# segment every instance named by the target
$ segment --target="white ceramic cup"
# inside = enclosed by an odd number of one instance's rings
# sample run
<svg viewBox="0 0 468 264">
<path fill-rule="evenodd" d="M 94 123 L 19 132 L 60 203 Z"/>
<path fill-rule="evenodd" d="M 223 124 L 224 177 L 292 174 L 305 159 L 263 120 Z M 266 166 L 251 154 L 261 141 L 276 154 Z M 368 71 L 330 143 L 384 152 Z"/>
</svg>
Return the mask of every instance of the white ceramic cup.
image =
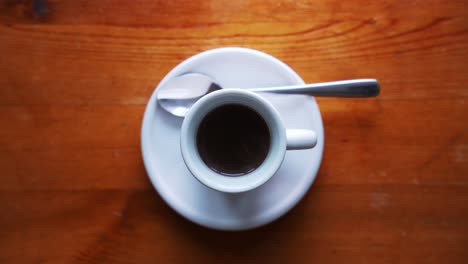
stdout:
<svg viewBox="0 0 468 264">
<path fill-rule="evenodd" d="M 317 137 L 315 132 L 311 130 L 297 129 L 285 129 L 278 112 L 268 101 L 258 94 L 248 91 L 240 89 L 225 89 L 208 94 L 195 103 L 188 112 L 184 119 L 181 130 L 181 147 L 182 155 L 186 165 L 195 178 L 205 185 L 211 188 L 222 192 L 235 193 L 248 191 L 260 186 L 271 178 L 280 167 L 284 159 L 287 150 L 306 149 L 313 148 L 317 142 Z M 234 177 L 227 176 L 217 173 L 209 168 L 201 158 L 198 152 L 196 141 L 196 137 L 199 125 L 206 115 L 214 109 L 225 104 L 240 104 L 248 107 L 254 110 L 262 116 L 269 128 L 271 141 L 269 151 L 263 163 L 253 171 L 245 175 Z"/>
</svg>

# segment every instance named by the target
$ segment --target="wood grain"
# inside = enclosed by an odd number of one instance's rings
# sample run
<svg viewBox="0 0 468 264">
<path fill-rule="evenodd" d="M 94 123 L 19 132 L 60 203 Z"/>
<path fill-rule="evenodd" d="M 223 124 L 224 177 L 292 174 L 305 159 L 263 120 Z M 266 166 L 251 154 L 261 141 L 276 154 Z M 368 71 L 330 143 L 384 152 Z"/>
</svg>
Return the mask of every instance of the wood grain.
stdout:
<svg viewBox="0 0 468 264">
<path fill-rule="evenodd" d="M 222 233 L 196 226 L 182 219 L 166 206 L 153 190 L 139 191 L 114 190 L 76 191 L 28 191 L 2 192 L 0 199 L 7 214 L 0 215 L 0 223 L 4 229 L 0 250 L 2 262 L 29 263 L 36 261 L 63 263 L 87 263 L 174 262 L 181 263 L 190 261 L 231 263 L 265 261 L 269 263 L 300 262 L 345 262 L 351 259 L 355 262 L 397 262 L 420 263 L 460 262 L 465 257 L 468 229 L 466 225 L 467 211 L 461 211 L 468 201 L 468 195 L 464 186 L 426 186 L 404 185 L 331 185 L 314 187 L 300 204 L 290 214 L 274 223 L 256 230 L 236 233 Z"/>
<path fill-rule="evenodd" d="M 468 232 L 468 82 L 468 2 L 464 0 L 369 1 L 365 0 L 341 1 L 240 0 L 236 1 L 130 1 L 0 0 L 0 263 L 220 263 L 286 263 L 334 263 L 338 262 L 373 263 L 465 263 L 467 258 Z M 318 99 L 325 127 L 326 142 L 323 162 L 315 184 L 300 204 L 277 222 L 256 230 L 237 233 L 227 233 L 203 229 L 181 218 L 162 201 L 149 182 L 141 160 L 139 134 L 144 107 L 155 86 L 168 71 L 182 60 L 200 51 L 221 46 L 241 46 L 262 50 L 284 60 L 308 82 L 370 77 L 379 79 L 383 93 L 376 99 Z"/>
</svg>

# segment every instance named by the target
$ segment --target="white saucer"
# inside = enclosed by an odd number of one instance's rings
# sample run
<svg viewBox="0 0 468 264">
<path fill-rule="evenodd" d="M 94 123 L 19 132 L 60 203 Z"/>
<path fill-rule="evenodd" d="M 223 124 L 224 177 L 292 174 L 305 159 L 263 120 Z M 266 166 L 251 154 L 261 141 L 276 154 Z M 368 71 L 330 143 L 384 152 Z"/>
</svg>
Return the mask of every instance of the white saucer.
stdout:
<svg viewBox="0 0 468 264">
<path fill-rule="evenodd" d="M 151 181 L 163 199 L 177 212 L 191 221 L 206 227 L 224 230 L 242 230 L 257 227 L 273 221 L 286 213 L 303 197 L 313 182 L 319 169 L 323 151 L 324 139 L 323 126 L 319 109 L 313 97 L 298 95 L 285 95 L 263 94 L 278 110 L 287 128 L 302 128 L 315 130 L 318 136 L 318 142 L 315 149 L 288 151 L 280 169 L 268 182 L 256 189 L 245 193 L 229 194 L 218 192 L 203 185 L 192 176 L 184 164 L 179 145 L 180 129 L 183 119 L 172 116 L 157 105 L 156 98 L 157 89 L 151 97 L 145 111 L 142 127 L 141 141 L 144 163 Z M 173 77 L 189 72 L 199 72 L 211 76 L 223 87 L 243 88 L 303 84 L 303 80 L 288 66 L 272 56 L 255 50 L 242 48 L 220 48 L 203 52 L 184 61 L 177 66 L 159 83 L 158 88 Z"/>
</svg>

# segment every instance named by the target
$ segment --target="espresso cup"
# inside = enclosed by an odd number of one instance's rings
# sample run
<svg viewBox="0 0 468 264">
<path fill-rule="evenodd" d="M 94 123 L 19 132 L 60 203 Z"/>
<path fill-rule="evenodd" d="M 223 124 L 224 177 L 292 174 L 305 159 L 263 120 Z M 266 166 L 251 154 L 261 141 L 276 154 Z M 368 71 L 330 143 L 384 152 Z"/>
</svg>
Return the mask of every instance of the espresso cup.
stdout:
<svg viewBox="0 0 468 264">
<path fill-rule="evenodd" d="M 256 188 L 268 181 L 280 167 L 284 159 L 287 150 L 308 149 L 313 148 L 317 142 L 317 137 L 315 131 L 300 129 L 286 129 L 277 111 L 270 102 L 258 94 L 242 89 L 226 89 L 209 93 L 194 104 L 186 115 L 182 124 L 180 141 L 182 155 L 185 163 L 192 175 L 202 183 L 208 187 L 222 192 L 233 193 L 245 192 Z M 262 125 L 257 123 L 265 124 L 269 133 L 268 143 L 264 138 L 259 138 L 256 144 L 269 144 L 266 148 L 265 157 L 254 169 L 244 171 L 239 175 L 232 175 L 213 168 L 212 164 L 208 164 L 202 154 L 213 150 L 203 148 L 197 141 L 199 139 L 200 125 L 205 123 L 207 118 L 211 117 L 210 113 L 216 113 L 217 118 L 223 118 L 223 112 L 217 111 L 224 106 L 240 106 L 255 112 L 259 116 L 258 120 L 254 118 L 249 122 L 257 122 L 246 126 L 242 126 L 241 130 L 245 130 L 242 135 L 248 135 L 254 139 L 256 134 L 248 130 L 254 127 L 261 127 L 256 129 L 261 129 Z M 225 118 L 232 118 L 236 116 L 235 107 Z M 231 143 L 228 132 L 223 139 L 226 143 Z M 222 153 L 223 144 L 218 144 L 217 151 Z M 229 165 L 235 168 L 237 161 L 232 161 Z M 257 145 L 255 150 L 265 147 Z M 215 156 L 220 153 L 210 153 Z"/>
</svg>

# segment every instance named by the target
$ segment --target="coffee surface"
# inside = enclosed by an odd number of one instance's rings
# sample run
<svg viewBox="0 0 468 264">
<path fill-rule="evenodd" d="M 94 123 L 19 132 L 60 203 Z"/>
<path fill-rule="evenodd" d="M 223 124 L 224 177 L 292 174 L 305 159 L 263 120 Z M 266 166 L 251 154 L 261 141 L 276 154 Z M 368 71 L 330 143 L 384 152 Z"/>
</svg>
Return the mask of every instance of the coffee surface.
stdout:
<svg viewBox="0 0 468 264">
<path fill-rule="evenodd" d="M 205 164 L 215 172 L 228 176 L 241 176 L 252 172 L 262 164 L 268 154 L 270 146 L 270 134 L 268 126 L 263 118 L 254 110 L 248 107 L 238 104 L 227 104 L 214 109 L 205 116 L 199 126 L 196 137 L 198 151 Z"/>
</svg>

